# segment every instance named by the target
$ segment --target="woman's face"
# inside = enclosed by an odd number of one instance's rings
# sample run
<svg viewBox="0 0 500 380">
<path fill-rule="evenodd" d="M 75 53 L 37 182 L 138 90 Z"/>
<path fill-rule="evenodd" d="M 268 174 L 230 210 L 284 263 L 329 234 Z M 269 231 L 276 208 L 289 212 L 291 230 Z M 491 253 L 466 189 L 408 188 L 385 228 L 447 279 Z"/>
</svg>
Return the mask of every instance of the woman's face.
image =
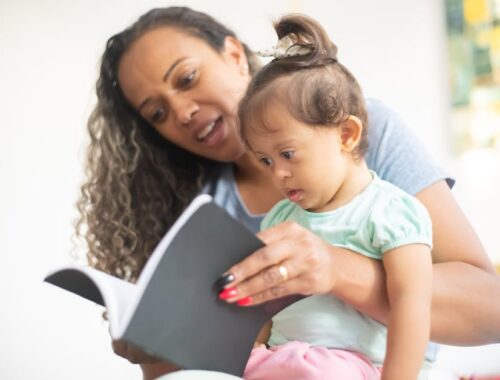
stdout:
<svg viewBox="0 0 500 380">
<path fill-rule="evenodd" d="M 226 37 L 224 51 L 217 52 L 204 41 L 173 27 L 161 27 L 147 32 L 131 44 L 122 57 L 118 69 L 118 82 L 125 96 L 132 106 L 165 138 L 188 151 L 210 159 L 221 161 L 233 161 L 241 157 L 245 151 L 245 147 L 241 140 L 237 131 L 236 116 L 238 103 L 244 94 L 250 79 L 246 57 L 242 45 L 232 37 Z"/>
</svg>

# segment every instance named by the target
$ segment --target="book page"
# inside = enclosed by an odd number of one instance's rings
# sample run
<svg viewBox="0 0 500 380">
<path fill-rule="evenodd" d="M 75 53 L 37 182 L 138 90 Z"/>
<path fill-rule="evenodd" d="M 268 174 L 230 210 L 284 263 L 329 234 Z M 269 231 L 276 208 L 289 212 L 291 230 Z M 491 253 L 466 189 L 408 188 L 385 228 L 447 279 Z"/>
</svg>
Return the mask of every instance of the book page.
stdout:
<svg viewBox="0 0 500 380">
<path fill-rule="evenodd" d="M 110 323 L 110 333 L 115 339 L 120 337 L 120 331 L 124 331 L 122 325 L 125 313 L 128 308 L 130 301 L 133 300 L 137 292 L 137 286 L 124 280 L 115 277 L 103 272 L 87 266 L 69 265 L 57 269 L 53 271 L 46 276 L 45 281 L 69 291 L 98 304 L 104 306 L 107 310 L 108 319 Z"/>
</svg>

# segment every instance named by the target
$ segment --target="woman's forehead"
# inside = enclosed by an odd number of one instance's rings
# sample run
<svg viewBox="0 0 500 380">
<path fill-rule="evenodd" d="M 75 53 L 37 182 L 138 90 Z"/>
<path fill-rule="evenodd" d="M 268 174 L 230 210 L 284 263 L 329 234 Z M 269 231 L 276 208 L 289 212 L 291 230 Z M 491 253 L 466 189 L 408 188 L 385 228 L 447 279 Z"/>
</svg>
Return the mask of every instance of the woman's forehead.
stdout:
<svg viewBox="0 0 500 380">
<path fill-rule="evenodd" d="M 127 50 L 127 52 L 134 52 L 141 56 L 148 55 L 154 55 L 168 59 L 176 60 L 181 55 L 195 55 L 199 53 L 203 53 L 208 50 L 212 50 L 208 44 L 202 39 L 192 35 L 182 29 L 174 27 L 158 27 L 146 32 L 135 40 Z"/>
<path fill-rule="evenodd" d="M 172 27 L 159 27 L 146 32 L 135 40 L 124 53 L 120 60 L 118 68 L 118 78 L 121 86 L 130 102 L 135 106 L 142 102 L 144 97 L 150 93 L 150 86 L 155 86 L 164 81 L 168 72 L 172 73 L 174 67 L 181 68 L 190 63 L 203 64 L 214 62 L 215 51 L 202 39 L 195 37 L 180 29 Z"/>
</svg>

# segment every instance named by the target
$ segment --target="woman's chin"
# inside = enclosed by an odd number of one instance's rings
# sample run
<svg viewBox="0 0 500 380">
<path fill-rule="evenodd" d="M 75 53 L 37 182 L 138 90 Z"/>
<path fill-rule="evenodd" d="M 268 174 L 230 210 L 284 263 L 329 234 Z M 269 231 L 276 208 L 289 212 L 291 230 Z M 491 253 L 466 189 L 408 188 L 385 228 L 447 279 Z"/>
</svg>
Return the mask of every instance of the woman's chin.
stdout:
<svg viewBox="0 0 500 380">
<path fill-rule="evenodd" d="M 229 149 L 225 149 L 221 151 L 220 152 L 214 160 L 222 162 L 236 162 L 242 159 L 247 151 L 244 145 L 242 143 L 241 146 L 236 146 Z"/>
<path fill-rule="evenodd" d="M 230 162 L 235 162 L 243 158 L 247 150 L 243 143 L 231 142 L 226 140 L 216 146 L 208 147 L 210 148 L 197 146 L 195 147 L 184 147 L 184 149 L 194 154 L 207 159 L 214 161 L 229 163 Z"/>
</svg>

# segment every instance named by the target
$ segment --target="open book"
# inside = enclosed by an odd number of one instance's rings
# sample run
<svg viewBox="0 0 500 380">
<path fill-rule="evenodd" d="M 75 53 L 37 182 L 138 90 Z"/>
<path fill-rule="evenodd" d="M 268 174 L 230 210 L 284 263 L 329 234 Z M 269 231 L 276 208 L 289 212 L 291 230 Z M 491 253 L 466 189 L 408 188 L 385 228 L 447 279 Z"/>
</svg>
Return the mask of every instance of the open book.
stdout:
<svg viewBox="0 0 500 380">
<path fill-rule="evenodd" d="M 263 246 L 262 242 L 252 233 L 213 202 L 209 195 L 201 195 L 195 198 L 158 244 L 135 285 L 89 267 L 81 266 L 66 266 L 50 272 L 44 280 L 72 292 L 107 308 L 111 336 L 115 339 L 124 340 L 182 368 L 213 370 L 241 376 L 258 333 L 263 324 L 279 311 L 300 297 L 287 297 L 261 305 L 246 308 L 228 304 L 218 299 L 218 290 L 214 283 L 229 267 Z"/>
</svg>

